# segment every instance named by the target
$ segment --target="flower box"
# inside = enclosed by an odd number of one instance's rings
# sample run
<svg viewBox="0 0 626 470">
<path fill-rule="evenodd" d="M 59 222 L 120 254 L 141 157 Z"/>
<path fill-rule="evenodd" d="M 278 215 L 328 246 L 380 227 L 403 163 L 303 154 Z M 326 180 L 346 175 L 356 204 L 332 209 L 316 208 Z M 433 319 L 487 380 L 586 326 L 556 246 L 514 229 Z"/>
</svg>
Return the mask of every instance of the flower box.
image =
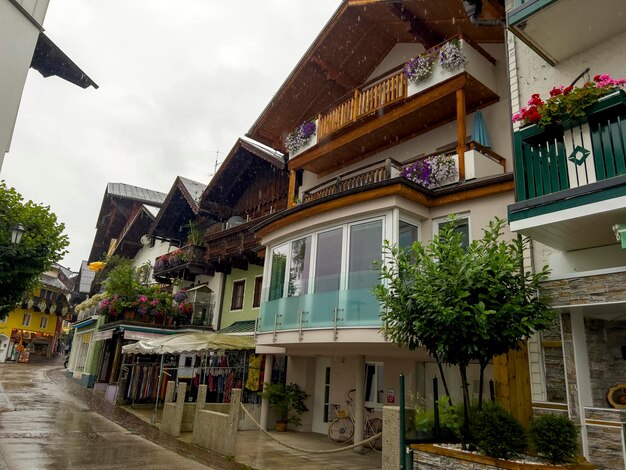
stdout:
<svg viewBox="0 0 626 470">
<path fill-rule="evenodd" d="M 416 470 L 430 470 L 434 468 L 448 469 L 465 468 L 470 468 L 474 470 L 557 470 L 561 469 L 582 470 L 589 470 L 596 467 L 588 463 L 574 463 L 566 465 L 558 465 L 527 463 L 505 460 L 457 450 L 450 448 L 442 447 L 431 444 L 414 444 L 410 446 L 414 452 L 414 464 L 413 468 Z"/>
<path fill-rule="evenodd" d="M 295 151 L 289 152 L 289 158 L 291 159 L 309 149 L 317 144 L 318 124 L 318 120 L 316 119 L 312 121 L 315 125 L 315 131 L 305 143 Z"/>
<path fill-rule="evenodd" d="M 453 77 L 463 73 L 468 73 L 494 92 L 496 91 L 495 67 L 488 59 L 465 40 L 461 39 L 459 42 L 461 51 L 467 59 L 465 64 L 461 67 L 453 71 L 446 70 L 441 67 L 437 60 L 433 63 L 433 70 L 431 75 L 426 79 L 417 83 L 408 82 L 408 97 L 415 95 L 435 86 Z"/>
</svg>

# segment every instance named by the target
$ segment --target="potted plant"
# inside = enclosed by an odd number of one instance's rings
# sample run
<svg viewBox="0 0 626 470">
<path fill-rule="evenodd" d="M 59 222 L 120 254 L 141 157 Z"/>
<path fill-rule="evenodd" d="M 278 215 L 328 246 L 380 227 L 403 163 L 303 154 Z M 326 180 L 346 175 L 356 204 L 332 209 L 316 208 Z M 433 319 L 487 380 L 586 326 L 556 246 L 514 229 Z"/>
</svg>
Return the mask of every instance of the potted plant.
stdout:
<svg viewBox="0 0 626 470">
<path fill-rule="evenodd" d="M 270 404 L 275 405 L 279 418 L 276 424 L 276 431 L 286 431 L 288 422 L 297 427 L 301 422 L 300 415 L 309 410 L 303 402 L 310 396 L 296 384 L 292 383 L 286 384 L 278 383 L 276 384 L 265 384 L 261 397 L 268 400 Z"/>
</svg>

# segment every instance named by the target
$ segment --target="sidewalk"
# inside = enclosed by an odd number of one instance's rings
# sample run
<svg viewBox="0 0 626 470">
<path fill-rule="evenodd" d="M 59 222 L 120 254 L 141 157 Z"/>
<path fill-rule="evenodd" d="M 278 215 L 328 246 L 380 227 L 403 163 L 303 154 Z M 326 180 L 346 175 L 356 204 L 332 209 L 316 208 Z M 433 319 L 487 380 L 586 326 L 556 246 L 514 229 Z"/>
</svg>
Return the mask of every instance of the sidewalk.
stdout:
<svg viewBox="0 0 626 470">
<path fill-rule="evenodd" d="M 45 374 L 58 388 L 82 402 L 91 410 L 125 429 L 131 433 L 147 440 L 161 447 L 171 451 L 183 457 L 194 460 L 216 470 L 237 470 L 246 468 L 236 462 L 228 461 L 222 456 L 177 439 L 163 432 L 130 413 L 106 401 L 94 394 L 92 390 L 83 387 L 65 375 L 65 369 L 61 367 L 55 367 L 47 370 Z M 51 366 L 56 365 L 51 362 Z"/>
<path fill-rule="evenodd" d="M 285 469 L 312 470 L 339 468 L 346 470 L 369 470 L 380 469 L 382 465 L 382 453 L 372 451 L 365 455 L 357 454 L 351 451 L 329 454 L 321 454 L 298 452 L 288 449 L 257 431 L 243 431 L 238 433 L 236 457 L 237 462 L 225 460 L 221 455 L 215 454 L 191 444 L 191 433 L 184 433 L 177 439 L 161 431 L 150 424 L 154 408 L 142 408 L 117 407 L 103 400 L 90 389 L 86 389 L 67 377 L 63 368 L 56 368 L 48 371 L 47 375 L 57 386 L 66 391 L 87 405 L 90 409 L 130 431 L 162 447 L 217 469 L 247 469 L 266 470 Z M 272 432 L 274 436 L 281 441 L 297 447 L 315 450 L 325 450 L 336 449 L 341 446 L 331 442 L 326 435 L 300 432 L 276 433 Z M 160 422 L 160 409 L 156 421 Z"/>
</svg>

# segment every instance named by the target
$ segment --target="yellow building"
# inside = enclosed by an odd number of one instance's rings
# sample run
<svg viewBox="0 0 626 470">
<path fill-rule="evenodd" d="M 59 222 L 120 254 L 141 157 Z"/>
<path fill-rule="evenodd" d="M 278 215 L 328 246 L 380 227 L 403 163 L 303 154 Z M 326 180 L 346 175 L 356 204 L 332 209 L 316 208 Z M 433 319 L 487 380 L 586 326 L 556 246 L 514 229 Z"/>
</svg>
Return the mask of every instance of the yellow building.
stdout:
<svg viewBox="0 0 626 470">
<path fill-rule="evenodd" d="M 0 362 L 7 360 L 19 360 L 26 361 L 31 356 L 50 357 L 58 340 L 57 323 L 63 320 L 54 314 L 34 310 L 34 306 L 30 308 L 18 308 L 12 311 L 0 324 Z"/>
<path fill-rule="evenodd" d="M 33 357 L 48 358 L 53 354 L 58 346 L 63 318 L 68 312 L 69 304 L 68 298 L 74 283 L 75 274 L 60 265 L 56 264 L 50 270 L 40 276 L 41 287 L 34 292 L 30 298 L 26 299 L 10 313 L 4 320 L 0 320 L 0 362 L 10 361 L 27 362 Z"/>
</svg>

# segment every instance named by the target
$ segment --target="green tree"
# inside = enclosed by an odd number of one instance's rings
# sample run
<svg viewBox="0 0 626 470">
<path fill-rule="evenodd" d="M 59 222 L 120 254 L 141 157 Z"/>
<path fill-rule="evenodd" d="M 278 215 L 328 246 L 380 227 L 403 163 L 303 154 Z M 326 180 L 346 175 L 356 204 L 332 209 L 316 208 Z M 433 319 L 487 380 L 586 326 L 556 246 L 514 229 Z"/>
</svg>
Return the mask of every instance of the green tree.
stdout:
<svg viewBox="0 0 626 470">
<path fill-rule="evenodd" d="M 66 249 L 69 244 L 68 237 L 64 233 L 64 224 L 58 222 L 55 214 L 51 212 L 49 206 L 45 206 L 29 201 L 25 202 L 22 196 L 13 188 L 8 187 L 4 181 L 0 181 L 0 318 L 5 318 L 15 305 L 37 285 L 40 275 L 50 268 L 52 264 L 58 261 L 67 253 Z M 11 245 L 11 228 L 20 223 L 26 231 L 20 244 L 15 247 Z"/>
<path fill-rule="evenodd" d="M 498 219 L 489 223 L 482 238 L 463 248 L 461 234 L 455 230 L 456 219 L 451 218 L 451 223 L 445 225 L 438 235 L 426 245 L 416 241 L 410 249 L 404 250 L 386 241 L 383 247 L 386 261 L 381 267 L 382 284 L 375 286 L 374 293 L 383 306 L 383 333 L 387 338 L 410 349 L 422 346 L 438 361 L 458 366 L 462 384 L 464 411 L 463 436 L 467 438 L 469 431 L 469 411 L 470 403 L 467 370 L 470 362 L 479 362 L 482 372 L 493 356 L 517 348 L 520 340 L 548 326 L 553 318 L 552 310 L 538 295 L 539 283 L 548 276 L 547 267 L 534 274 L 523 271 L 524 242 L 520 240 L 500 241 L 505 221 Z"/>
</svg>

